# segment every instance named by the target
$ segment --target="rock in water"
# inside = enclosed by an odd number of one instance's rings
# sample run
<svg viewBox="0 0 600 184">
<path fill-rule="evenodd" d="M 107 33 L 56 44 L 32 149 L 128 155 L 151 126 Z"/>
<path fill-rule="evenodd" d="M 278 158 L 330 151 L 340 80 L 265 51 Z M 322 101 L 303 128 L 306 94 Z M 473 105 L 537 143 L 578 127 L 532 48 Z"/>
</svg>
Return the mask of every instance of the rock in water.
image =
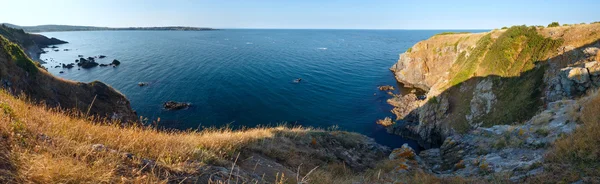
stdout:
<svg viewBox="0 0 600 184">
<path fill-rule="evenodd" d="M 191 105 L 191 103 L 183 102 L 168 101 L 163 104 L 163 107 L 168 110 L 178 110 L 190 107 Z"/>
<path fill-rule="evenodd" d="M 380 86 L 377 88 L 381 91 L 392 91 L 396 89 L 392 86 L 390 85 L 383 85 L 385 86 Z"/>
<path fill-rule="evenodd" d="M 111 64 L 116 65 L 120 65 L 121 62 L 115 59 L 116 60 L 113 60 Z"/>
</svg>

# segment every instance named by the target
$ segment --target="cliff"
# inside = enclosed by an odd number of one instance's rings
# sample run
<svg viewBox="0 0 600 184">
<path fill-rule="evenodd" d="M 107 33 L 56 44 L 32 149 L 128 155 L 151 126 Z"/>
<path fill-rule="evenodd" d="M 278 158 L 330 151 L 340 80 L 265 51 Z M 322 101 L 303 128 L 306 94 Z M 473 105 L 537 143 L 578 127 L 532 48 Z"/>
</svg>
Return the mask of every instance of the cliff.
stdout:
<svg viewBox="0 0 600 184">
<path fill-rule="evenodd" d="M 55 38 L 48 38 L 42 35 L 26 33 L 23 29 L 16 29 L 6 25 L 2 24 L 0 27 L 0 34 L 10 41 L 19 45 L 32 60 L 44 63 L 39 58 L 40 54 L 44 51 L 42 49 L 47 47 L 50 45 L 55 45 L 69 43 Z"/>
<path fill-rule="evenodd" d="M 397 117 L 395 122 L 386 124 L 388 132 L 415 139 L 426 149 L 420 155 L 429 169 L 435 173 L 457 176 L 489 178 L 491 174 L 504 175 L 514 182 L 545 172 L 546 166 L 546 157 L 552 145 L 563 136 L 570 135 L 583 121 L 578 117 L 583 117 L 587 109 L 594 108 L 597 104 L 589 103 L 589 98 L 598 98 L 594 92 L 600 85 L 600 23 L 555 27 L 521 26 L 481 33 L 447 33 L 439 34 L 418 43 L 401 55 L 397 63 L 390 68 L 399 83 L 407 87 L 417 88 L 426 94 L 420 99 L 414 94 L 393 95 L 387 102 L 395 107 L 392 111 Z M 597 119 L 589 121 L 597 123 Z"/>
<path fill-rule="evenodd" d="M 124 123 L 131 121 L 137 121 L 137 116 L 130 106 L 129 100 L 124 95 L 107 85 L 101 82 L 84 83 L 69 81 L 57 78 L 53 76 L 49 73 L 36 62 L 32 61 L 21 48 L 21 46 L 11 42 L 3 36 L 0 36 L 0 84 L 3 89 L 15 95 L 19 95 L 24 94 L 33 101 L 42 103 L 52 107 L 59 107 L 65 109 L 74 109 L 84 114 L 94 115 L 99 117 L 122 121 Z M 22 40 L 18 43 L 26 44 L 33 44 L 28 40 Z M 14 39 L 20 39 L 15 36 Z"/>
<path fill-rule="evenodd" d="M 597 57 L 600 24 L 588 24 L 549 28 L 517 26 L 506 29 L 474 34 L 468 33 L 446 34 L 436 35 L 429 39 L 418 43 L 401 55 L 399 61 L 390 68 L 398 81 L 408 87 L 415 87 L 426 92 L 427 99 L 422 101 L 414 100 L 395 105 L 400 109 L 395 111 L 398 118 L 408 120 L 404 125 L 394 127 L 392 132 L 419 139 L 425 147 L 440 146 L 445 138 L 455 133 L 464 133 L 481 126 L 485 127 L 526 121 L 538 112 L 545 104 L 565 98 L 572 98 L 582 95 L 586 91 L 599 85 L 598 81 L 591 80 L 587 71 L 595 70 Z M 583 81 L 570 82 L 569 77 L 581 69 L 585 74 Z M 391 100 L 392 103 L 407 100 L 399 97 Z M 572 73 L 568 67 L 576 67 Z"/>
</svg>

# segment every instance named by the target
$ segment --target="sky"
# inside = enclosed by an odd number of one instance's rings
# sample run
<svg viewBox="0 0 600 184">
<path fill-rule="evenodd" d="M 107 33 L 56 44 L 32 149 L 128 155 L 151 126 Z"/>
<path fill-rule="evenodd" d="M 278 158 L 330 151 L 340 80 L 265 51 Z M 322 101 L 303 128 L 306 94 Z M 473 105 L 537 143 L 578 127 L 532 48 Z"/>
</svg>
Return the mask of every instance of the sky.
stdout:
<svg viewBox="0 0 600 184">
<path fill-rule="evenodd" d="M 0 22 L 26 26 L 50 24 L 116 27 L 182 26 L 222 28 L 269 28 L 292 29 L 491 29 L 514 25 L 546 25 L 555 21 L 572 24 L 576 23 L 600 21 L 598 11 L 600 0 L 498 0 L 494 1 L 478 0 L 435 0 L 428 1 L 414 0 L 258 0 L 97 0 L 4 0 L 0 5 Z"/>
</svg>

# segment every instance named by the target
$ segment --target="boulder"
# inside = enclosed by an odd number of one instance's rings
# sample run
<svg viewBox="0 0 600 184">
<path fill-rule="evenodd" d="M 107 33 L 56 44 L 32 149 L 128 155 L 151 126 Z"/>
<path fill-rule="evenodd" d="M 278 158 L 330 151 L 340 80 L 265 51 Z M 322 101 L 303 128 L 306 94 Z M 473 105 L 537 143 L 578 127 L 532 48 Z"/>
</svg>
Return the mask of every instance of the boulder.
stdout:
<svg viewBox="0 0 600 184">
<path fill-rule="evenodd" d="M 579 84 L 584 84 L 588 82 L 589 82 L 589 74 L 587 68 L 575 67 L 571 69 L 568 74 L 568 79 L 569 79 Z"/>
<path fill-rule="evenodd" d="M 98 58 L 101 59 L 105 58 L 107 56 L 101 55 L 99 55 Z"/>
<path fill-rule="evenodd" d="M 600 49 L 596 47 L 589 47 L 583 50 L 583 51 L 585 55 L 589 57 L 590 56 L 596 56 L 598 52 Z"/>
<path fill-rule="evenodd" d="M 73 63 L 69 63 L 71 64 L 62 64 L 62 67 L 65 68 L 69 69 L 74 67 L 75 64 Z"/>
<path fill-rule="evenodd" d="M 168 101 L 163 104 L 163 107 L 168 110 L 179 110 L 187 108 L 191 106 L 191 103 L 185 102 L 178 102 L 172 101 Z"/>
<path fill-rule="evenodd" d="M 111 64 L 117 66 L 121 64 L 121 62 L 115 59 L 114 59 Z"/>
</svg>

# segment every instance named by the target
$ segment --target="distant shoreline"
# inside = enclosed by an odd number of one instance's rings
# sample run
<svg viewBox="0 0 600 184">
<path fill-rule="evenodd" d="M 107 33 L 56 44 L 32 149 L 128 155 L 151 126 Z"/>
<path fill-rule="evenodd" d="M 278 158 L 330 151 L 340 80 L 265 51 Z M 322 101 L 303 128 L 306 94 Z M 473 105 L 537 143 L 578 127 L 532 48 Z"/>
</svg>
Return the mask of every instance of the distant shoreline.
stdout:
<svg viewBox="0 0 600 184">
<path fill-rule="evenodd" d="M 117 28 L 105 27 L 83 26 L 59 25 L 50 25 L 28 26 L 20 26 L 7 23 L 3 24 L 9 27 L 18 29 L 22 29 L 26 32 L 32 33 L 47 32 L 56 32 L 79 31 L 135 31 L 139 30 L 146 31 L 208 31 L 221 30 L 219 29 L 210 28 L 202 27 L 197 27 L 175 26 L 153 27 L 135 27 Z"/>
</svg>

